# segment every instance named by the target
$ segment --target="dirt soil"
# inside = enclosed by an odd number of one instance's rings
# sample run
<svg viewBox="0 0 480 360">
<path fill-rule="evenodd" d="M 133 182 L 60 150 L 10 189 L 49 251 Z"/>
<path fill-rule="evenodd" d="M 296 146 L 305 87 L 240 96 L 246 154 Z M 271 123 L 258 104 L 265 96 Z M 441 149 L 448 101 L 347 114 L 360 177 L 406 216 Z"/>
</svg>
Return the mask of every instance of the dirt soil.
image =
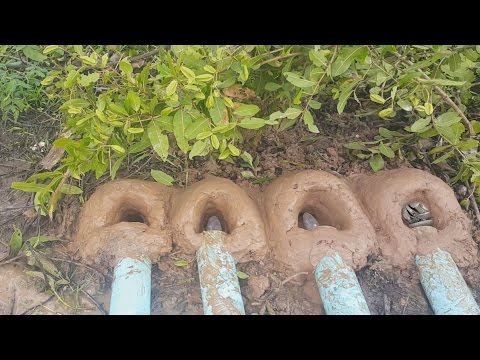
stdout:
<svg viewBox="0 0 480 360">
<path fill-rule="evenodd" d="M 11 132 L 11 124 L 0 124 L 0 314 L 104 314 L 108 312 L 112 272 L 105 274 L 93 265 L 84 263 L 67 249 L 76 232 L 78 219 L 82 205 L 77 196 L 65 196 L 51 223 L 44 217 L 38 217 L 32 207 L 33 199 L 31 194 L 10 190 L 10 182 L 23 180 L 38 170 L 38 163 L 47 153 L 30 148 L 41 140 L 53 141 L 56 135 L 55 128 L 42 131 Z M 259 139 L 250 139 L 251 148 L 244 148 L 260 160 L 255 179 L 244 179 L 241 174 L 244 169 L 236 165 L 210 160 L 199 159 L 190 163 L 187 169 L 179 170 L 178 164 L 166 165 L 152 158 L 128 168 L 118 174 L 118 178 L 150 179 L 150 168 L 161 169 L 172 175 L 180 186 L 190 185 L 210 175 L 226 178 L 254 192 L 277 177 L 295 170 L 316 169 L 344 176 L 373 173 L 367 162 L 352 157 L 342 145 L 351 141 L 367 141 L 374 137 L 377 129 L 366 120 L 359 120 L 348 114 L 330 116 L 323 113 L 315 120 L 321 134 L 310 134 L 300 126 L 282 133 L 266 132 Z M 250 277 L 240 280 L 247 314 L 324 314 L 321 302 L 312 274 L 295 273 L 271 257 L 262 260 L 239 263 L 236 268 Z M 401 271 L 386 264 L 380 256 L 370 256 L 367 264 L 357 275 L 372 314 L 433 314 L 420 285 L 418 273 L 413 266 Z M 168 254 L 159 258 L 152 268 L 152 314 L 203 314 L 195 257 L 174 247 Z M 26 270 L 35 270 L 27 264 L 25 257 L 13 258 L 8 255 L 8 243 L 15 226 L 21 230 L 25 239 L 38 234 L 55 236 L 61 240 L 41 248 L 41 255 L 51 260 L 68 281 L 68 285 L 60 285 L 55 296 L 43 281 L 25 274 Z M 480 303 L 480 268 L 460 269 L 477 300 Z M 90 176 L 85 178 L 82 184 L 87 199 L 100 184 L 108 182 L 107 177 L 96 181 Z M 428 171 L 427 167 L 417 163 L 413 164 L 396 159 L 385 163 L 387 169 L 416 167 Z M 478 245 L 480 237 L 474 226 L 473 238 Z M 178 260 L 186 260 L 187 266 L 178 266 Z M 467 217 L 473 219 L 469 210 Z"/>
</svg>

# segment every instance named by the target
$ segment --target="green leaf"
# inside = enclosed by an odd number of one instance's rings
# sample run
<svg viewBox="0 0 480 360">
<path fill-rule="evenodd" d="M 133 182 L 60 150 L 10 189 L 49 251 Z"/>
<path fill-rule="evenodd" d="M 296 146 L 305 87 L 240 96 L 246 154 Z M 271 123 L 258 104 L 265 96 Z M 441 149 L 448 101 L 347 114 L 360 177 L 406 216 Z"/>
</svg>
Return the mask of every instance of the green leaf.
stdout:
<svg viewBox="0 0 480 360">
<path fill-rule="evenodd" d="M 122 156 L 115 161 L 114 166 L 113 164 L 110 172 L 111 178 L 113 180 L 114 180 L 116 176 L 116 174 L 126 156 L 125 154 L 124 156 Z M 131 149 L 130 152 L 131 154 Z"/>
<path fill-rule="evenodd" d="M 464 133 L 465 129 L 464 125 L 461 123 L 456 123 L 448 127 L 446 127 L 435 125 L 435 128 L 441 136 L 442 136 L 448 141 L 452 144 L 455 145 L 459 142 L 460 139 L 462 134 Z"/>
<path fill-rule="evenodd" d="M 162 171 L 152 169 L 151 171 L 151 175 L 154 180 L 164 185 L 170 186 L 173 184 L 174 180 L 174 178 Z"/>
<path fill-rule="evenodd" d="M 168 85 L 166 88 L 166 94 L 168 97 L 173 95 L 176 91 L 178 83 L 177 80 L 172 80 Z"/>
<path fill-rule="evenodd" d="M 234 114 L 240 117 L 249 117 L 253 116 L 260 111 L 260 109 L 257 105 L 251 104 L 240 104 L 240 105 L 234 112 Z"/>
<path fill-rule="evenodd" d="M 22 247 L 23 243 L 23 239 L 21 230 L 14 225 L 14 231 L 10 239 L 9 246 L 9 251 L 11 256 L 16 256 Z"/>
<path fill-rule="evenodd" d="M 136 128 L 130 127 L 132 128 L 128 128 L 127 131 L 128 133 L 135 134 L 143 133 L 144 131 L 144 129 L 142 128 Z"/>
<path fill-rule="evenodd" d="M 249 275 L 241 271 L 237 271 L 236 274 L 239 279 L 248 279 L 249 277 Z"/>
<path fill-rule="evenodd" d="M 384 161 L 381 155 L 379 154 L 375 154 L 370 158 L 369 163 L 373 171 L 376 172 L 380 170 L 384 167 Z"/>
<path fill-rule="evenodd" d="M 197 140 L 199 141 L 196 141 L 191 150 L 189 154 L 189 158 L 190 160 L 194 158 L 193 157 L 197 156 L 203 153 L 206 148 L 207 144 L 203 141 L 201 140 Z"/>
<path fill-rule="evenodd" d="M 460 141 L 457 146 L 460 150 L 464 151 L 478 148 L 479 142 L 478 140 L 473 139 L 469 139 L 465 141 Z"/>
<path fill-rule="evenodd" d="M 386 100 L 381 96 L 377 94 L 370 94 L 370 98 L 372 101 L 383 105 L 384 104 Z"/>
<path fill-rule="evenodd" d="M 284 112 L 277 111 L 271 114 L 270 113 L 269 119 L 272 121 L 284 118 L 286 117 L 286 114 L 282 113 Z M 300 112 L 298 115 L 300 115 L 301 111 Z M 480 130 L 480 126 L 479 124 L 479 128 Z M 479 123 L 480 125 L 480 122 Z"/>
<path fill-rule="evenodd" d="M 200 120 L 193 121 L 185 130 L 185 137 L 189 140 L 194 139 L 198 136 L 197 135 L 210 129 L 209 124 L 209 120 L 205 117 L 201 117 Z"/>
<path fill-rule="evenodd" d="M 185 131 L 192 121 L 190 115 L 186 112 L 182 110 L 178 110 L 175 114 L 173 120 L 173 131 L 178 147 L 186 154 L 190 148 L 187 140 L 185 136 Z"/>
<path fill-rule="evenodd" d="M 267 82 L 264 87 L 266 91 L 268 91 L 272 92 L 277 90 L 282 87 L 282 85 L 275 83 L 271 82 Z"/>
<path fill-rule="evenodd" d="M 409 112 L 412 111 L 413 108 L 411 104 L 408 100 L 404 100 L 402 99 L 397 102 L 398 106 L 399 106 L 404 110 Z"/>
<path fill-rule="evenodd" d="M 78 84 L 82 86 L 87 87 L 92 84 L 97 82 L 100 76 L 99 73 L 92 73 L 88 75 L 81 75 L 80 79 L 78 80 Z"/>
<path fill-rule="evenodd" d="M 319 133 L 318 127 L 314 124 L 314 120 L 310 112 L 311 111 L 306 110 L 304 114 L 304 119 L 303 117 L 304 122 L 307 126 L 309 131 L 313 133 Z"/>
<path fill-rule="evenodd" d="M 228 120 L 228 112 L 226 107 L 222 99 L 220 98 L 215 98 L 214 104 L 213 108 L 209 109 L 209 113 L 214 124 L 217 125 L 226 117 Z"/>
<path fill-rule="evenodd" d="M 239 156 L 241 152 L 239 149 L 232 144 L 228 144 L 228 148 L 233 156 Z"/>
<path fill-rule="evenodd" d="M 410 130 L 411 132 L 420 133 L 426 130 L 431 121 L 430 118 L 420 118 L 413 124 L 411 125 Z"/>
<path fill-rule="evenodd" d="M 40 192 L 46 190 L 47 186 L 47 185 L 31 183 L 19 182 L 12 182 L 11 187 L 13 189 L 20 190 L 26 192 Z"/>
<path fill-rule="evenodd" d="M 196 76 L 194 72 L 190 69 L 184 66 L 181 66 L 180 70 L 185 76 L 188 80 L 189 82 L 193 82 L 194 81 Z"/>
<path fill-rule="evenodd" d="M 433 163 L 431 164 L 436 164 L 445 162 L 447 159 L 454 155 L 454 150 L 451 150 L 440 157 L 431 162 Z"/>
<path fill-rule="evenodd" d="M 42 243 L 54 241 L 58 241 L 59 239 L 56 238 L 51 236 L 39 235 L 41 236 L 36 236 L 32 237 L 27 240 L 32 247 L 35 248 L 39 245 L 43 244 Z"/>
<path fill-rule="evenodd" d="M 188 266 L 189 262 L 186 260 L 178 260 L 174 262 L 174 265 L 178 267 L 183 267 Z"/>
<path fill-rule="evenodd" d="M 212 74 L 215 74 L 216 73 L 216 69 L 210 65 L 206 65 L 202 68 L 206 71 Z"/>
<path fill-rule="evenodd" d="M 321 50 L 317 51 L 313 50 L 309 50 L 309 58 L 313 63 L 315 65 L 319 67 L 323 68 L 327 65 L 327 61 L 326 56 L 328 54 L 328 50 Z"/>
<path fill-rule="evenodd" d="M 383 119 L 387 119 L 393 117 L 395 114 L 394 110 L 391 108 L 387 108 L 382 110 L 377 114 Z"/>
<path fill-rule="evenodd" d="M 251 168 L 253 169 L 253 158 L 249 152 L 245 151 L 240 155 L 241 159 L 247 163 L 250 167 Z"/>
<path fill-rule="evenodd" d="M 118 145 L 110 145 L 111 148 L 115 151 L 122 154 L 125 153 L 125 150 L 122 146 Z"/>
<path fill-rule="evenodd" d="M 435 120 L 435 125 L 444 127 L 448 127 L 461 121 L 461 119 L 459 115 L 455 112 L 448 112 L 438 116 Z"/>
<path fill-rule="evenodd" d="M 211 140 L 211 144 L 213 148 L 217 150 L 218 148 L 219 150 L 220 143 L 217 136 L 214 134 L 212 134 L 210 138 Z"/>
<path fill-rule="evenodd" d="M 392 149 L 387 145 L 383 144 L 383 142 L 381 142 L 379 146 L 379 149 L 380 153 L 387 157 L 391 159 L 395 157 L 395 155 Z"/>
<path fill-rule="evenodd" d="M 43 61 L 47 59 L 47 56 L 44 55 L 33 47 L 34 46 L 25 46 L 22 50 L 23 54 L 28 58 L 31 60 L 38 62 L 39 62 Z"/>
<path fill-rule="evenodd" d="M 94 66 L 96 65 L 96 61 L 92 58 L 88 56 L 82 55 L 84 56 L 80 56 L 80 60 L 81 59 L 83 64 L 90 66 Z"/>
<path fill-rule="evenodd" d="M 222 152 L 221 153 L 218 158 L 220 160 L 221 160 L 225 159 L 229 157 L 231 153 L 231 152 L 228 148 L 226 149 Z"/>
<path fill-rule="evenodd" d="M 425 111 L 426 115 L 430 116 L 431 115 L 433 114 L 433 107 L 432 103 L 426 102 L 424 106 L 425 107 Z"/>
<path fill-rule="evenodd" d="M 241 174 L 243 178 L 248 179 L 254 178 L 256 176 L 250 171 L 242 171 Z"/>
<path fill-rule="evenodd" d="M 346 72 L 353 62 L 354 60 L 365 56 L 368 52 L 368 48 L 365 46 L 356 46 L 354 47 L 343 47 L 339 55 L 332 65 L 331 70 L 331 76 L 334 77 L 338 76 Z"/>
<path fill-rule="evenodd" d="M 136 112 L 140 109 L 141 103 L 141 102 L 140 98 L 138 94 L 132 91 L 128 91 L 127 97 L 126 98 L 125 105 L 128 109 L 128 107 L 132 109 Z"/>
<path fill-rule="evenodd" d="M 147 131 L 150 142 L 154 150 L 160 157 L 165 162 L 168 157 L 169 143 L 168 136 L 162 133 L 161 129 L 160 124 L 153 120 L 149 125 Z"/>
<path fill-rule="evenodd" d="M 265 126 L 266 123 L 264 119 L 253 117 L 255 118 L 251 118 L 243 119 L 239 124 L 238 122 L 238 126 L 243 128 L 250 129 L 258 129 L 264 126 Z"/>
<path fill-rule="evenodd" d="M 285 72 L 284 74 L 286 77 L 287 81 L 294 85 L 295 86 L 301 88 L 306 88 L 314 86 L 316 84 L 314 81 L 308 80 L 302 77 L 298 74 L 291 72 Z"/>
<path fill-rule="evenodd" d="M 320 109 L 322 104 L 319 102 L 315 100 L 310 100 L 309 105 L 309 107 L 316 110 Z"/>
<path fill-rule="evenodd" d="M 357 142 L 351 142 L 353 143 L 348 143 L 344 145 L 345 148 L 353 150 L 368 150 L 368 149 L 364 144 Z"/>
<path fill-rule="evenodd" d="M 76 186 L 67 184 L 63 184 L 61 189 L 61 193 L 67 194 L 70 195 L 82 194 L 83 193 L 82 189 Z"/>
<path fill-rule="evenodd" d="M 46 46 L 43 50 L 43 54 L 46 55 L 47 55 L 55 51 L 61 47 L 57 45 L 48 45 L 50 46 Z"/>
<path fill-rule="evenodd" d="M 302 112 L 302 110 L 301 109 L 289 107 L 286 111 L 285 110 L 284 116 L 292 120 L 298 117 Z M 270 120 L 275 120 L 271 118 L 270 118 Z"/>
<path fill-rule="evenodd" d="M 127 76 L 128 78 L 133 72 L 133 68 L 129 61 L 126 59 L 122 59 L 119 65 L 119 67 L 123 74 Z"/>
</svg>

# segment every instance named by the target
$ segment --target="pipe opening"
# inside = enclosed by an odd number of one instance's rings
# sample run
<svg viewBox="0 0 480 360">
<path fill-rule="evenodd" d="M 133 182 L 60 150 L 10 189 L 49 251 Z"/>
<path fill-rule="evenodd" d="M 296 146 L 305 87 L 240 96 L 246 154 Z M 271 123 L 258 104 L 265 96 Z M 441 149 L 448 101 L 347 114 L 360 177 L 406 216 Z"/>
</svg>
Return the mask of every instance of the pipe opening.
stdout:
<svg viewBox="0 0 480 360">
<path fill-rule="evenodd" d="M 404 224 L 411 228 L 414 228 L 422 226 L 430 226 L 434 227 L 434 222 L 430 211 L 428 207 L 424 204 L 420 202 L 410 202 L 406 206 L 402 208 L 402 217 Z"/>
<path fill-rule="evenodd" d="M 200 228 L 198 232 L 213 230 L 219 230 L 224 232 L 229 233 L 229 229 L 224 217 L 221 212 L 214 208 L 207 208 L 204 213 L 200 224 Z"/>
<path fill-rule="evenodd" d="M 314 208 L 309 208 L 304 210 L 299 213 L 298 218 L 298 227 L 302 228 L 306 230 L 312 230 L 319 226 L 329 226 L 337 228 L 339 224 L 335 222 L 330 213 L 325 209 L 321 209 L 318 207 Z"/>
<path fill-rule="evenodd" d="M 137 211 L 133 209 L 126 209 L 128 210 L 124 210 L 120 218 L 119 222 L 136 222 L 145 224 L 149 225 L 148 224 L 145 218 L 142 214 Z"/>
</svg>

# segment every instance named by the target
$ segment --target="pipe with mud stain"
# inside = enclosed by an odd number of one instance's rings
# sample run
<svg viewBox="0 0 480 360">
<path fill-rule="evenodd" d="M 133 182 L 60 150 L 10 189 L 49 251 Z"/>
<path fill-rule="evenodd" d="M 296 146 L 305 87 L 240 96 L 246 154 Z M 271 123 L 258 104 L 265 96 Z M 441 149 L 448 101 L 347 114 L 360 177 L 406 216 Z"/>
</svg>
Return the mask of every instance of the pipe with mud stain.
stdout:
<svg viewBox="0 0 480 360">
<path fill-rule="evenodd" d="M 204 239 L 202 244 L 197 251 L 197 259 L 202 298 L 204 313 L 206 315 L 244 315 L 245 313 L 243 301 L 237 276 L 234 258 L 224 247 L 225 236 L 219 219 L 215 216 L 211 216 L 208 220 L 203 235 Z"/>
<path fill-rule="evenodd" d="M 370 315 L 369 309 L 361 288 L 354 271 L 345 263 L 340 255 L 337 253 L 332 256 L 325 256 L 320 260 L 315 269 L 315 278 L 324 307 L 325 311 L 327 315 Z M 302 216 L 304 225 L 306 230 L 311 230 L 319 226 L 317 220 L 310 214 L 306 212 Z"/>
<path fill-rule="evenodd" d="M 112 290 L 109 315 L 149 315 L 151 302 L 151 265 L 150 260 L 145 258 L 141 259 L 135 259 L 127 257 L 121 260 L 116 266 L 114 270 L 114 277 L 112 285 Z"/>
</svg>

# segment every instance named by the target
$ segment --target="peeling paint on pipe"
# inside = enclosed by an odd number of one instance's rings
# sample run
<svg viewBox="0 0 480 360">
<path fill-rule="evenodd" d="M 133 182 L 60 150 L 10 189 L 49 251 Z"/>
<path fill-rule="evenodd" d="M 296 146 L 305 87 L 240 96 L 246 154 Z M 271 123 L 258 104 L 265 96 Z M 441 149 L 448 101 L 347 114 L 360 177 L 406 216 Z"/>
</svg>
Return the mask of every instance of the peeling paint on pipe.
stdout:
<svg viewBox="0 0 480 360">
<path fill-rule="evenodd" d="M 149 315 L 151 303 L 151 264 L 149 260 L 142 260 L 125 257 L 116 266 L 114 270 L 114 277 L 113 282 L 109 315 Z"/>
<path fill-rule="evenodd" d="M 480 309 L 453 259 L 449 253 L 440 249 L 438 249 L 428 255 L 416 255 L 416 264 L 419 270 L 420 274 L 421 283 L 434 312 L 437 315 L 480 315 Z"/>
<path fill-rule="evenodd" d="M 234 258 L 223 247 L 225 233 L 217 230 L 203 231 L 204 237 L 203 243 L 197 251 L 197 259 L 202 298 L 204 313 L 206 315 L 245 315 L 244 306 L 236 270 Z"/>
<path fill-rule="evenodd" d="M 332 256 L 324 256 L 317 265 L 315 271 L 315 277 L 325 311 L 327 315 L 370 315 L 366 301 L 355 273 L 349 266 L 345 264 L 339 253 Z"/>
</svg>

